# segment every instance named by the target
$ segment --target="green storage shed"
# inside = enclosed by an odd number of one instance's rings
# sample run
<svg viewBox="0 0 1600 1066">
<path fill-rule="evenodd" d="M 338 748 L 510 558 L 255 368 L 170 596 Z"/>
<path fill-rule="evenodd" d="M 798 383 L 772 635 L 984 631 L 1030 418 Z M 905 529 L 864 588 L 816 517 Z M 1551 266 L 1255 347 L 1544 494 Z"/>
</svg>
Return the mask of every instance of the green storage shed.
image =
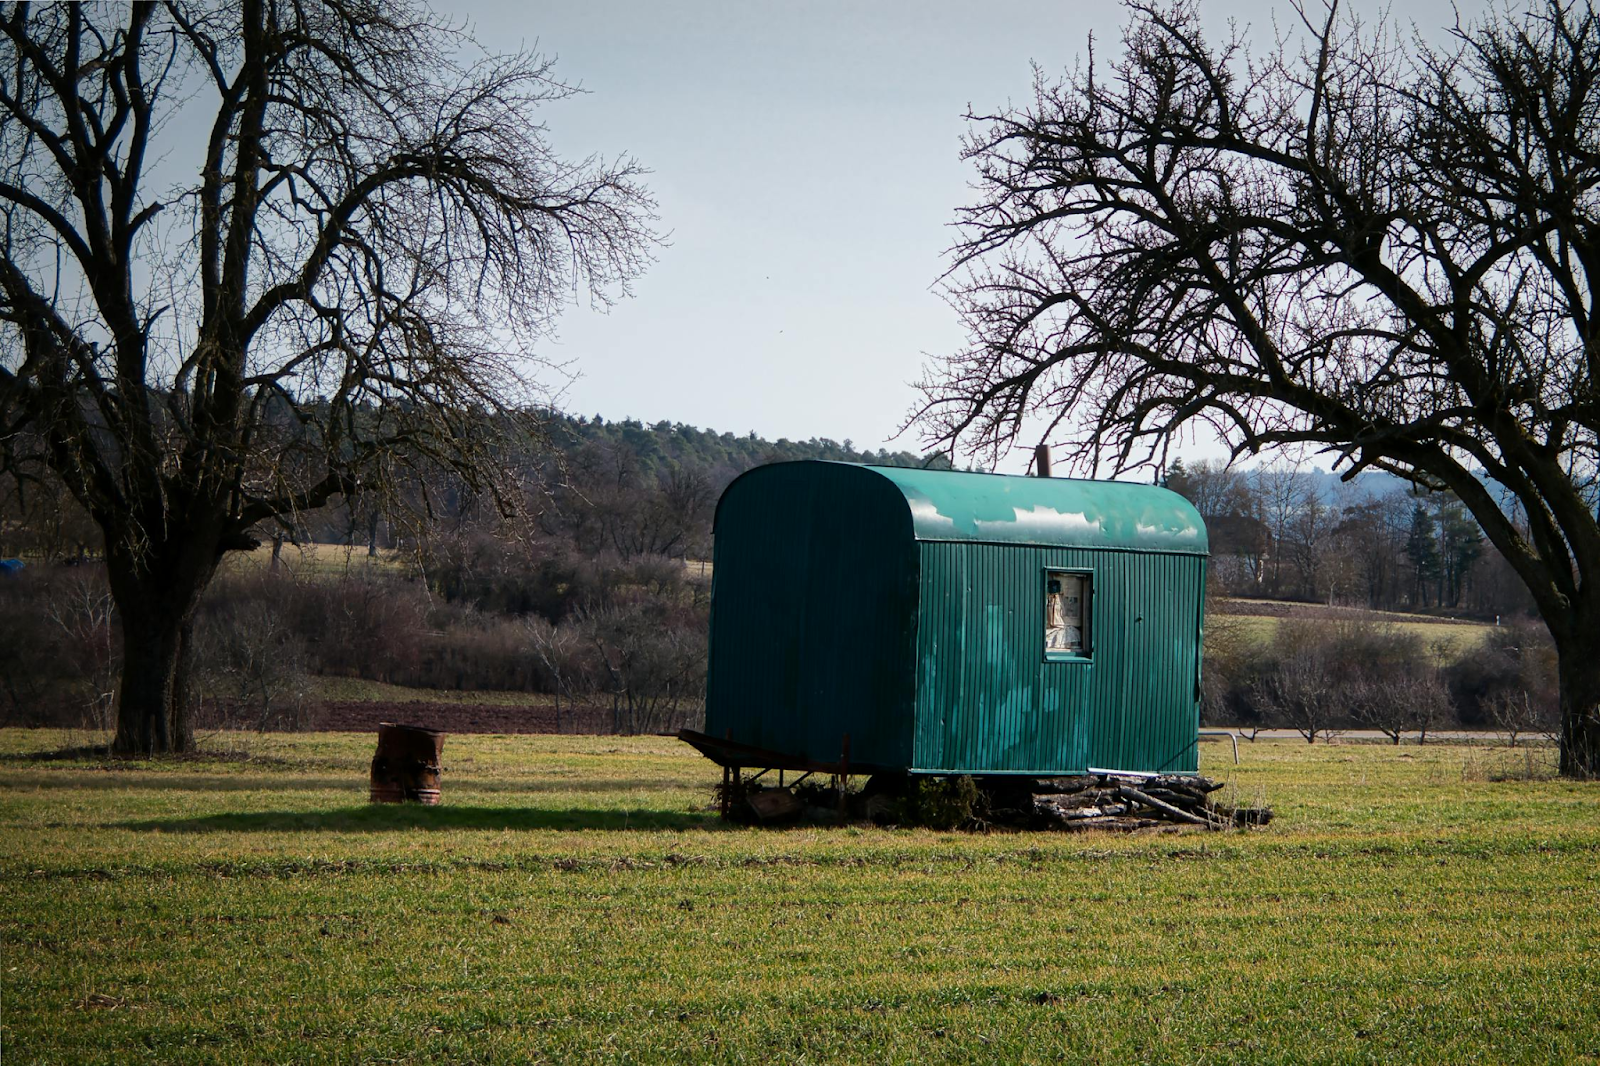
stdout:
<svg viewBox="0 0 1600 1066">
<path fill-rule="evenodd" d="M 1195 771 L 1207 539 L 1204 523 L 1189 502 L 1167 489 L 1140 484 L 807 462 L 761 466 L 737 478 L 721 497 L 716 514 L 706 734 L 738 753 L 720 762 L 801 769 L 847 763 L 850 772 L 1049 776 L 1093 772 L 1178 773 Z"/>
</svg>

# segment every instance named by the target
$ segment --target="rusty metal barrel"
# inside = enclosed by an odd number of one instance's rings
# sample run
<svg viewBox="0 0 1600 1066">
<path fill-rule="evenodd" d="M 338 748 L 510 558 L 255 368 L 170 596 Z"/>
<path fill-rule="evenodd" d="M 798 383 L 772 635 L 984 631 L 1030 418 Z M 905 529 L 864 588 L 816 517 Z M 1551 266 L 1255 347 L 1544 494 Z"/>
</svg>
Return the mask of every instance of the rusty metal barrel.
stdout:
<svg viewBox="0 0 1600 1066">
<path fill-rule="evenodd" d="M 446 733 L 418 726 L 380 722 L 377 746 L 370 773 L 370 801 L 376 803 L 418 802 L 435 806 L 440 800 L 441 754 Z"/>
</svg>

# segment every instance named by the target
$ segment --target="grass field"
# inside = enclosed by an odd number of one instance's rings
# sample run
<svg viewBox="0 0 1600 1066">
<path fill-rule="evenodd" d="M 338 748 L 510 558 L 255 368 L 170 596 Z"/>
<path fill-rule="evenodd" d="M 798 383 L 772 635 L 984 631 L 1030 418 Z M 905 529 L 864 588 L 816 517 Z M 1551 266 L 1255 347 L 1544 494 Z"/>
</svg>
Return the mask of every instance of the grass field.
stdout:
<svg viewBox="0 0 1600 1066">
<path fill-rule="evenodd" d="M 291 575 L 304 578 L 330 578 L 359 575 L 400 573 L 405 569 L 407 558 L 392 548 L 379 548 L 376 555 L 370 555 L 366 546 L 308 542 L 300 545 L 285 543 L 280 554 L 280 564 Z M 223 570 L 242 574 L 264 572 L 271 568 L 271 547 L 269 542 L 253 551 L 231 553 L 224 557 Z"/>
<path fill-rule="evenodd" d="M 1395 628 L 1403 632 L 1414 634 L 1421 639 L 1425 648 L 1435 652 L 1441 665 L 1448 665 L 1480 647 L 1487 635 L 1494 627 L 1486 624 L 1466 624 L 1451 622 L 1413 621 L 1391 621 Z M 1279 627 L 1285 621 L 1283 617 L 1235 613 L 1222 616 L 1225 624 L 1231 623 L 1238 626 L 1249 642 L 1263 646 L 1271 643 Z"/>
<path fill-rule="evenodd" d="M 452 703 L 472 705 L 506 706 L 551 705 L 555 699 L 551 694 L 511 691 L 416 688 L 359 678 L 324 676 L 315 676 L 310 679 L 310 693 L 315 699 L 340 700 L 394 704 L 419 703 Z"/>
<path fill-rule="evenodd" d="M 3 1050 L 6 1063 L 637 1062 L 1522 1062 L 1600 1062 L 1600 785 L 1493 779 L 1525 765 L 1522 753 L 1451 747 L 1245 745 L 1237 768 L 1221 746 L 1204 747 L 1205 771 L 1230 778 L 1241 799 L 1265 795 L 1280 815 L 1269 829 L 1247 835 L 968 834 L 859 828 L 726 829 L 705 810 L 716 771 L 675 741 L 658 738 L 460 736 L 446 742 L 445 804 L 437 809 L 367 807 L 363 800 L 370 736 L 269 736 L 241 742 L 246 759 L 138 766 L 35 757 L 64 741 L 47 731 L 0 731 Z"/>
</svg>

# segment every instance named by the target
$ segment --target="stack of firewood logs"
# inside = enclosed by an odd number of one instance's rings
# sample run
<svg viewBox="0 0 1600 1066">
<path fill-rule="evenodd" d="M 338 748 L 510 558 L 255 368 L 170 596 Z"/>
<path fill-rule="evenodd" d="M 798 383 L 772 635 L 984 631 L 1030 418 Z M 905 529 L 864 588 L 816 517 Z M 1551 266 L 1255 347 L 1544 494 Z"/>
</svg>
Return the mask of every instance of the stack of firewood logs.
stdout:
<svg viewBox="0 0 1600 1066">
<path fill-rule="evenodd" d="M 1223 785 L 1200 776 L 1164 775 L 1149 778 L 1100 774 L 1070 777 L 1031 779 L 1027 793 L 1012 788 L 995 795 L 987 820 L 993 824 L 1008 824 L 1076 831 L 1095 829 L 1114 830 L 1135 830 L 1170 824 L 1190 825 L 1212 830 L 1267 824 L 1272 815 L 1269 807 L 1249 808 L 1220 805 L 1211 796 Z"/>
<path fill-rule="evenodd" d="M 1273 818 L 1270 807 L 1240 807 L 1218 802 L 1216 794 L 1223 784 L 1198 775 L 1137 776 L 1097 773 L 1065 777 L 909 777 L 905 775 L 874 776 L 862 791 L 839 791 L 838 781 L 783 787 L 742 781 L 728 786 L 724 816 L 747 823 L 775 825 L 801 820 L 830 821 L 866 820 L 886 825 L 981 829 L 996 827 L 1073 831 L 1096 830 L 1124 831 L 1184 827 L 1211 830 L 1264 826 Z"/>
</svg>

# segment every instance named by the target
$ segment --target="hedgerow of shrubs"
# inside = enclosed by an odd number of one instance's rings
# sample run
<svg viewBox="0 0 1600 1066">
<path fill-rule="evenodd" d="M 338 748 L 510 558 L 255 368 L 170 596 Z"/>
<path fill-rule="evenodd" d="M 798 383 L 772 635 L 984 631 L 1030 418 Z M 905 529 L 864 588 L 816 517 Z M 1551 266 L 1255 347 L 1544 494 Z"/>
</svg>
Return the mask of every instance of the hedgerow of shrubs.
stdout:
<svg viewBox="0 0 1600 1066">
<path fill-rule="evenodd" d="M 1545 629 L 1533 623 L 1523 622 L 1493 628 L 1482 645 L 1462 654 L 1448 654 L 1393 623 L 1375 619 L 1340 621 L 1284 619 L 1268 642 L 1252 641 L 1235 618 L 1221 613 L 1208 618 L 1202 693 L 1202 720 L 1208 723 L 1296 729 L 1311 742 L 1331 732 L 1359 728 L 1379 730 L 1398 744 L 1403 734 L 1425 739 L 1429 732 L 1449 725 L 1536 733 L 1554 730 L 1559 706 L 1555 649 Z"/>
<path fill-rule="evenodd" d="M 505 552 L 481 550 L 459 557 L 455 568 L 404 575 L 377 571 L 299 578 L 284 572 L 222 574 L 207 592 L 192 625 L 191 669 L 201 696 L 202 724 L 223 714 L 233 724 L 264 728 L 298 728 L 311 722 L 313 676 L 356 678 L 418 688 L 503 691 L 553 695 L 560 705 L 588 707 L 587 719 L 629 732 L 666 730 L 697 720 L 704 692 L 707 605 L 703 591 L 684 582 L 682 562 L 652 558 L 590 560 L 557 549 L 519 561 Z M 80 723 L 103 727 L 110 722 L 118 667 L 115 618 L 101 568 L 41 565 L 0 583 L 0 715 L 10 724 Z"/>
<path fill-rule="evenodd" d="M 192 667 L 208 715 L 259 728 L 294 728 L 312 722 L 314 676 L 349 677 L 420 688 L 520 692 L 553 696 L 561 722 L 646 733 L 696 723 L 704 694 L 708 606 L 706 586 L 687 582 L 682 561 L 657 557 L 582 556 L 561 540 L 523 544 L 461 536 L 440 541 L 410 574 L 373 569 L 336 576 L 295 577 L 286 572 L 224 573 L 209 590 L 193 622 Z M 1534 623 L 1495 627 L 1481 646 L 1450 661 L 1411 632 L 1375 619 L 1337 622 L 1285 619 L 1267 643 L 1253 637 L 1235 617 L 1213 611 L 1208 619 L 1201 716 L 1208 723 L 1298 729 L 1310 740 L 1350 727 L 1380 730 L 1395 740 L 1451 725 L 1502 730 L 1515 737 L 1551 731 L 1557 716 L 1556 657 L 1547 633 Z M 118 668 L 114 615 L 102 570 L 92 565 L 38 565 L 0 583 L 0 719 L 13 724 L 110 723 Z"/>
</svg>

